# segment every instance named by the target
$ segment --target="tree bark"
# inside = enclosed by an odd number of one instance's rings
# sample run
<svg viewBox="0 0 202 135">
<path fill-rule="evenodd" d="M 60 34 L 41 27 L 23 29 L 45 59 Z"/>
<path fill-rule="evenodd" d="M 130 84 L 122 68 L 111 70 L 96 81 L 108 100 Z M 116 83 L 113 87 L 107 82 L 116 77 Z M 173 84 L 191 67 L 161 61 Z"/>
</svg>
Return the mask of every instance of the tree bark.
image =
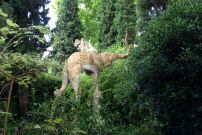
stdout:
<svg viewBox="0 0 202 135">
<path fill-rule="evenodd" d="M 28 97 L 29 93 L 27 88 L 22 86 L 23 87 L 19 87 L 18 93 L 19 95 L 18 99 L 19 97 L 19 112 L 21 116 L 25 117 L 27 113 L 28 109 Z"/>
<path fill-rule="evenodd" d="M 129 51 L 128 39 L 129 37 L 128 33 L 128 29 L 126 27 L 125 34 L 125 40 L 124 41 L 126 49 L 129 53 L 130 49 Z"/>
</svg>

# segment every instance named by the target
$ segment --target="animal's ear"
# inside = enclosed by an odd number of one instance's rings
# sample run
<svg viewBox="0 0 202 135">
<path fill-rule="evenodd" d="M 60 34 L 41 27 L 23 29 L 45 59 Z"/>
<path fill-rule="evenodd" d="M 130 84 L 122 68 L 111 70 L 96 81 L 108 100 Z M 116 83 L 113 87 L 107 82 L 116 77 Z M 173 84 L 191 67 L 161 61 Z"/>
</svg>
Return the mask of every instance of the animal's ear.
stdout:
<svg viewBox="0 0 202 135">
<path fill-rule="evenodd" d="M 85 39 L 81 38 L 81 45 L 83 48 L 84 44 L 84 40 Z"/>
<path fill-rule="evenodd" d="M 81 45 L 84 49 L 88 49 L 89 48 L 89 44 L 82 38 L 81 39 Z"/>
<path fill-rule="evenodd" d="M 75 39 L 74 46 L 77 47 L 80 43 L 81 41 L 79 39 Z"/>
<path fill-rule="evenodd" d="M 88 42 L 86 41 L 84 41 L 84 45 L 86 49 L 89 49 L 90 47 Z"/>
<path fill-rule="evenodd" d="M 84 38 L 81 38 L 81 42 L 84 43 L 85 42 Z"/>
</svg>

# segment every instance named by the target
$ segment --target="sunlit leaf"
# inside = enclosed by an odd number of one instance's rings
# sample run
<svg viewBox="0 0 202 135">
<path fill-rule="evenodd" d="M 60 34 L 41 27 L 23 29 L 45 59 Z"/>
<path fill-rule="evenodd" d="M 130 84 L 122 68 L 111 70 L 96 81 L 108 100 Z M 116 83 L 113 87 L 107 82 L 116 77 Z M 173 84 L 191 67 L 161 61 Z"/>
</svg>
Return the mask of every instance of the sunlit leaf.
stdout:
<svg viewBox="0 0 202 135">
<path fill-rule="evenodd" d="M 34 125 L 35 130 L 36 129 L 40 129 L 41 127 L 38 125 Z"/>
<path fill-rule="evenodd" d="M 1 37 L 0 38 L 0 46 L 4 44 L 5 42 L 5 38 Z"/>
<path fill-rule="evenodd" d="M 0 9 L 0 16 L 7 17 L 9 16 L 1 10 L 3 9 Z"/>
<path fill-rule="evenodd" d="M 47 28 L 43 26 L 39 26 L 41 25 L 37 26 L 32 26 L 32 28 L 33 28 L 40 31 L 42 33 L 46 34 L 46 35 L 50 34 L 50 30 Z"/>
<path fill-rule="evenodd" d="M 10 27 L 14 27 L 15 28 L 20 27 L 18 25 L 11 20 L 10 19 L 6 19 L 7 26 L 8 24 Z"/>
<path fill-rule="evenodd" d="M 0 29 L 0 33 L 4 36 L 6 36 L 9 32 L 9 28 L 8 27 L 4 27 Z"/>
<path fill-rule="evenodd" d="M 56 118 L 56 120 L 55 118 L 53 122 L 57 124 L 60 124 L 62 122 L 62 118 Z"/>
<path fill-rule="evenodd" d="M 44 43 L 45 42 L 44 38 L 39 37 L 39 35 L 34 35 L 34 39 L 35 37 L 39 42 Z"/>
<path fill-rule="evenodd" d="M 2 112 L 4 111 L 0 110 L 0 115 L 11 115 L 13 113 L 6 112 Z"/>
<path fill-rule="evenodd" d="M 81 130 L 82 129 L 76 128 L 75 127 L 73 133 L 76 134 L 82 133 L 83 134 L 88 134 L 86 132 Z"/>
</svg>

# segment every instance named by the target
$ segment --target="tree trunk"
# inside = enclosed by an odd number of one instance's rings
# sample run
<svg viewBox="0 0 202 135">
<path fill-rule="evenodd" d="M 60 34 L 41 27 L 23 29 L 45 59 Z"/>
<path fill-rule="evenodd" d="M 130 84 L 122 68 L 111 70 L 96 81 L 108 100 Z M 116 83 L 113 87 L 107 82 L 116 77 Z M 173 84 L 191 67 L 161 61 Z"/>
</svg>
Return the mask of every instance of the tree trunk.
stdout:
<svg viewBox="0 0 202 135">
<path fill-rule="evenodd" d="M 28 88 L 24 87 L 21 86 L 18 90 L 18 94 L 19 104 L 19 112 L 20 116 L 21 116 L 25 117 L 27 113 L 28 109 L 28 94 L 29 96 Z"/>
<path fill-rule="evenodd" d="M 125 32 L 125 41 L 124 39 L 125 46 L 127 50 L 128 51 L 129 51 L 128 38 L 129 34 L 128 36 L 128 29 L 126 29 Z"/>
</svg>

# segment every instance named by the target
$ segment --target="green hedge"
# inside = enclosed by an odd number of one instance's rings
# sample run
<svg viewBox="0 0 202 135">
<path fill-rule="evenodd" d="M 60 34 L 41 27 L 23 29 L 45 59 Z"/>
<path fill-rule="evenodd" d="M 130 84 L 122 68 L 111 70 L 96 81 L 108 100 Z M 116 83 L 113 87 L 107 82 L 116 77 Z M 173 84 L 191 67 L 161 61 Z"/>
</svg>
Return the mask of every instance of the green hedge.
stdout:
<svg viewBox="0 0 202 135">
<path fill-rule="evenodd" d="M 177 0 L 168 6 L 168 9 L 163 14 L 163 15 L 150 22 L 139 42 L 140 47 L 132 52 L 133 54 L 130 60 L 130 65 L 133 75 L 135 90 L 147 100 L 144 102 L 151 101 L 154 105 L 155 113 L 159 119 L 164 124 L 162 133 L 166 135 L 199 135 L 202 128 L 202 119 L 199 117 L 202 111 L 202 75 L 201 77 L 202 71 L 202 0 Z"/>
</svg>

